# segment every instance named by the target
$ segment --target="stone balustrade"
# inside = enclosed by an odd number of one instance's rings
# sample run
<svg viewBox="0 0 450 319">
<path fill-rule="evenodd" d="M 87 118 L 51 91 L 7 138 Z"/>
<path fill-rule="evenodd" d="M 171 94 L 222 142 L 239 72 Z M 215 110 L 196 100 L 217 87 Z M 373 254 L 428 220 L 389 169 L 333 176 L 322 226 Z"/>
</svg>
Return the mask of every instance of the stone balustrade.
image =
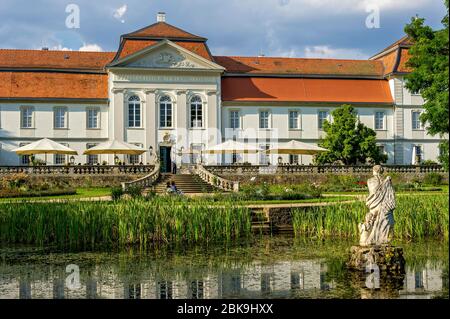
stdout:
<svg viewBox="0 0 450 319">
<path fill-rule="evenodd" d="M 320 166 L 312 165 L 282 165 L 278 166 L 258 165 L 212 165 L 203 167 L 209 172 L 216 175 L 241 174 L 251 175 L 264 174 L 277 174 L 281 175 L 286 174 L 305 174 L 309 175 L 314 174 L 370 174 L 372 171 L 372 166 L 368 165 L 337 166 L 333 165 L 324 165 Z M 446 173 L 443 167 L 439 165 L 382 165 L 387 173 L 405 173 L 424 174 L 433 172 L 438 173 Z"/>
<path fill-rule="evenodd" d="M 139 179 L 129 182 L 124 182 L 121 184 L 124 191 L 126 191 L 131 187 L 138 187 L 142 189 L 150 187 L 154 185 L 158 180 L 160 176 L 160 165 L 159 161 L 157 161 L 151 172 L 147 175 Z"/>
<path fill-rule="evenodd" d="M 76 165 L 74 166 L 0 166 L 0 176 L 11 174 L 24 173 L 32 175 L 62 176 L 79 175 L 140 175 L 149 173 L 153 171 L 155 166 L 153 165 Z"/>
<path fill-rule="evenodd" d="M 239 182 L 237 182 L 231 181 L 216 175 L 211 172 L 201 165 L 197 165 L 196 172 L 199 177 L 204 181 L 209 184 L 222 190 L 232 192 L 238 192 L 239 190 Z"/>
</svg>

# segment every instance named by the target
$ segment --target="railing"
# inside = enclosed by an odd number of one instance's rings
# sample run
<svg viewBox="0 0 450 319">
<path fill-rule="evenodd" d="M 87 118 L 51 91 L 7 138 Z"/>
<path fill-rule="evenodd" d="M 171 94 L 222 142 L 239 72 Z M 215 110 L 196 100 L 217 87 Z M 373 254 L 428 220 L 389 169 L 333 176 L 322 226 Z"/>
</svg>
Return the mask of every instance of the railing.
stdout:
<svg viewBox="0 0 450 319">
<path fill-rule="evenodd" d="M 156 183 L 159 178 L 160 174 L 160 164 L 158 160 L 149 175 L 147 175 L 141 178 L 134 181 L 128 182 L 123 182 L 122 185 L 122 190 L 127 191 L 129 187 L 137 187 L 141 188 L 141 189 L 150 187 Z"/>
<path fill-rule="evenodd" d="M 28 174 L 41 175 L 113 175 L 138 175 L 147 174 L 154 170 L 154 165 L 112 165 L 114 166 L 106 165 L 75 165 L 73 166 L 0 166 L 0 176 L 10 174 L 24 173 Z"/>
<path fill-rule="evenodd" d="M 199 177 L 204 181 L 209 184 L 222 190 L 232 192 L 238 192 L 239 190 L 239 182 L 237 182 L 231 181 L 216 175 L 207 170 L 206 168 L 199 164 L 197 167 L 196 172 Z"/>
<path fill-rule="evenodd" d="M 259 165 L 213 165 L 211 166 L 204 166 L 206 170 L 215 175 L 242 174 L 252 175 L 259 174 L 341 174 L 371 174 L 373 166 L 365 165 L 342 166 L 332 165 L 325 165 L 321 166 L 311 165 L 281 165 L 277 166 Z M 439 173 L 446 173 L 443 167 L 439 165 L 382 165 L 386 172 L 391 173 L 407 173 L 422 174 L 434 172 Z"/>
</svg>

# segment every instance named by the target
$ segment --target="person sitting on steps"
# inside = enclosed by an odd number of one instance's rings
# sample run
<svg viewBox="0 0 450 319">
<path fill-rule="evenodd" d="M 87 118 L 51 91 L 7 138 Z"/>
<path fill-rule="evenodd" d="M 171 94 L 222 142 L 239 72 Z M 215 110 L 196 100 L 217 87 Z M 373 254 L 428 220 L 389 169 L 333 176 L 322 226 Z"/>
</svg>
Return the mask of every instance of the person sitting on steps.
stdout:
<svg viewBox="0 0 450 319">
<path fill-rule="evenodd" d="M 184 194 L 179 190 L 178 189 L 175 182 L 173 181 L 172 180 L 171 187 L 172 193 L 180 195 Z"/>
<path fill-rule="evenodd" d="M 166 187 L 166 193 L 168 194 L 172 194 L 173 192 L 173 190 L 171 186 L 170 182 L 167 182 Z"/>
</svg>

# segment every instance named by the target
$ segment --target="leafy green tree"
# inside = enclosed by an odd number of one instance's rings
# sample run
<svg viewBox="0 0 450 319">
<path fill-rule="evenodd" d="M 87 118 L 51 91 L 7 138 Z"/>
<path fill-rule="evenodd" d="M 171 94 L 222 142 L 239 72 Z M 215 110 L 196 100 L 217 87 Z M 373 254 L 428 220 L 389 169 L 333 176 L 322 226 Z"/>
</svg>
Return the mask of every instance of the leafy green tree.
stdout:
<svg viewBox="0 0 450 319">
<path fill-rule="evenodd" d="M 425 126 L 429 134 L 434 135 L 439 134 L 443 139 L 446 134 L 448 139 L 449 127 L 449 18 L 448 13 L 449 1 L 445 0 L 446 14 L 442 21 L 443 29 L 435 31 L 430 27 L 425 25 L 425 19 L 417 17 L 412 18 L 411 23 L 405 26 L 405 31 L 412 41 L 413 45 L 409 50 L 410 58 L 406 66 L 412 67 L 412 72 L 406 76 L 406 87 L 413 92 L 420 92 L 425 101 L 423 114 L 421 116 L 421 121 Z M 441 152 L 440 160 L 448 171 L 448 140 L 440 144 Z"/>
<path fill-rule="evenodd" d="M 329 151 L 321 153 L 315 157 L 315 163 L 320 164 L 334 163 L 340 161 L 347 165 L 353 165 L 359 162 L 364 163 L 369 159 L 373 162 L 379 164 L 387 161 L 387 156 L 381 153 L 376 144 L 376 132 L 358 121 L 356 113 L 354 109 L 351 105 L 343 105 L 332 112 L 333 122 L 324 121 L 324 130 L 327 134 L 326 137 L 319 142 L 319 146 L 327 149 Z"/>
</svg>

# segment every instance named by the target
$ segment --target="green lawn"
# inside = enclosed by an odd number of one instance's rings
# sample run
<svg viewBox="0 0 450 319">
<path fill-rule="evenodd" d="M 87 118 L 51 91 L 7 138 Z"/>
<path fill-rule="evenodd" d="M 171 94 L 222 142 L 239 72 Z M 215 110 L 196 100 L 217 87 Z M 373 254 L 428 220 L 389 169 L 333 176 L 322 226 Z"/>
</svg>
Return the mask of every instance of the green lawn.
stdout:
<svg viewBox="0 0 450 319">
<path fill-rule="evenodd" d="M 68 199 L 76 199 L 85 198 L 98 197 L 109 196 L 111 192 L 109 188 L 78 188 L 76 194 L 72 195 L 51 196 L 33 197 L 29 197 L 7 198 L 0 198 L 0 202 L 25 201 L 43 201 L 55 199 L 63 200 Z"/>
</svg>

